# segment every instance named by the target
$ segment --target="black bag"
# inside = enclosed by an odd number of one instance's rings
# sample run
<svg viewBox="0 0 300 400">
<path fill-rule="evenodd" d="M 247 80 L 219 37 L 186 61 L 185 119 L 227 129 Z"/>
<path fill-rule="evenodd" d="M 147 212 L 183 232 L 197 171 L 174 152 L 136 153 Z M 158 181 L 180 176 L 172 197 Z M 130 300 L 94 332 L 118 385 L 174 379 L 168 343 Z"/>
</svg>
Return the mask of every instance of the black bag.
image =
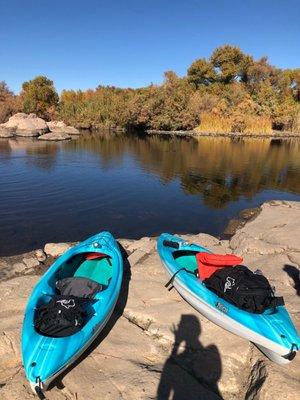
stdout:
<svg viewBox="0 0 300 400">
<path fill-rule="evenodd" d="M 34 322 L 35 329 L 40 333 L 46 336 L 53 337 L 63 337 L 72 335 L 78 332 L 84 324 L 85 313 L 83 309 L 83 304 L 87 302 L 87 300 L 78 298 L 74 296 L 60 296 L 58 295 L 53 297 L 50 302 L 39 307 L 36 311 Z"/>
<path fill-rule="evenodd" d="M 282 297 L 275 297 L 274 292 L 266 277 L 258 273 L 254 273 L 245 266 L 239 265 L 234 267 L 228 267 L 220 269 L 215 272 L 208 278 L 203 281 L 206 287 L 215 293 L 220 297 L 233 304 L 239 308 L 254 313 L 263 313 L 266 309 L 275 307 L 280 305 L 284 305 L 284 301 Z"/>
</svg>

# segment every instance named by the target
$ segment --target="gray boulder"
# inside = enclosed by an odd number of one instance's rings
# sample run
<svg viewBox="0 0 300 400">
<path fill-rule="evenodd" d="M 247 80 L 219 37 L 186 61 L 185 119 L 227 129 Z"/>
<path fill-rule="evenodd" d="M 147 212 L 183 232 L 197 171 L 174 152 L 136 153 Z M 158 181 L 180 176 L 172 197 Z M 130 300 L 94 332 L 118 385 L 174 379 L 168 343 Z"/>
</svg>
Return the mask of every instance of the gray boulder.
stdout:
<svg viewBox="0 0 300 400">
<path fill-rule="evenodd" d="M 78 135 L 80 134 L 79 130 L 74 127 L 66 125 L 63 121 L 50 121 L 46 123 L 50 131 L 54 133 L 65 133 L 71 135 Z"/>
<path fill-rule="evenodd" d="M 18 113 L 9 118 L 9 120 L 1 126 L 6 130 L 14 131 L 17 136 L 32 137 L 38 136 L 49 131 L 48 127 L 45 121 L 34 114 Z"/>
</svg>

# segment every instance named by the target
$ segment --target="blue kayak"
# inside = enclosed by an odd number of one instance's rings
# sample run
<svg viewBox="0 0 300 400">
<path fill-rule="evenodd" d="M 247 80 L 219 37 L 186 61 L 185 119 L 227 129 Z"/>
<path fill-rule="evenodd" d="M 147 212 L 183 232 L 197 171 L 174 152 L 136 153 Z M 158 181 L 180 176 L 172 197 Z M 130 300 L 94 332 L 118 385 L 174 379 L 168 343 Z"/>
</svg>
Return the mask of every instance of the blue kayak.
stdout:
<svg viewBox="0 0 300 400">
<path fill-rule="evenodd" d="M 160 257 L 168 275 L 172 279 L 171 282 L 182 297 L 199 312 L 216 324 L 225 329 L 254 343 L 269 359 L 280 364 L 285 364 L 291 361 L 295 356 L 300 347 L 300 339 L 286 308 L 283 306 L 279 306 L 274 309 L 265 310 L 262 314 L 256 314 L 245 311 L 238 308 L 234 305 L 219 297 L 207 288 L 203 282 L 196 276 L 197 266 L 196 253 L 201 252 L 211 253 L 210 251 L 202 246 L 185 242 L 182 238 L 170 234 L 164 233 L 158 238 L 157 247 Z"/>
<path fill-rule="evenodd" d="M 38 393 L 47 389 L 52 380 L 77 359 L 92 342 L 105 326 L 111 315 L 116 304 L 120 291 L 123 273 L 123 260 L 117 242 L 109 232 L 102 232 L 82 242 L 69 250 L 56 260 L 33 289 L 25 311 L 22 333 L 22 356 L 25 372 L 33 391 Z M 75 277 L 88 278 L 102 285 L 102 290 L 96 294 L 86 316 L 86 321 L 83 327 L 76 333 L 67 337 L 52 337 L 44 336 L 36 331 L 34 325 L 35 310 L 41 305 L 48 303 L 56 292 L 56 281 L 62 277 Z M 86 253 L 102 253 L 102 258 L 88 259 L 81 256 Z"/>
</svg>

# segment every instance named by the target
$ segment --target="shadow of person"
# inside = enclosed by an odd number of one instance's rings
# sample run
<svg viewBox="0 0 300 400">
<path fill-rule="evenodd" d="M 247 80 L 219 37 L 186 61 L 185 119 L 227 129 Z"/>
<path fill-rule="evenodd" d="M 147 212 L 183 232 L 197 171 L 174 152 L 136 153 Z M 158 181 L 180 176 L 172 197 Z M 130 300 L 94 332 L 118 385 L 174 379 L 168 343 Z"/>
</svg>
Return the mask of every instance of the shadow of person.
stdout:
<svg viewBox="0 0 300 400">
<path fill-rule="evenodd" d="M 300 296 L 300 271 L 294 266 L 287 264 L 285 264 L 283 268 L 283 269 L 293 281 L 294 282 L 294 286 L 293 286 L 296 291 L 297 295 Z"/>
<path fill-rule="evenodd" d="M 131 278 L 131 272 L 130 265 L 127 258 L 128 256 L 126 251 L 118 241 L 119 248 L 121 252 L 123 260 L 123 277 L 119 296 L 116 305 L 112 314 L 109 320 L 104 328 L 91 344 L 77 360 L 73 363 L 56 378 L 49 386 L 49 390 L 55 386 L 59 389 L 63 389 L 64 387 L 62 381 L 64 377 L 87 357 L 91 354 L 91 352 L 97 348 L 100 344 L 107 336 L 123 313 L 127 302 L 129 290 L 129 286 Z"/>
<path fill-rule="evenodd" d="M 182 315 L 177 328 L 173 327 L 174 339 L 174 344 L 170 356 L 166 361 L 163 368 L 157 392 L 156 400 L 212 400 L 223 399 L 218 388 L 218 380 L 220 379 L 222 371 L 222 365 L 219 351 L 215 345 L 211 345 L 204 347 L 199 340 L 199 336 L 201 332 L 201 326 L 197 317 L 191 314 Z"/>
</svg>

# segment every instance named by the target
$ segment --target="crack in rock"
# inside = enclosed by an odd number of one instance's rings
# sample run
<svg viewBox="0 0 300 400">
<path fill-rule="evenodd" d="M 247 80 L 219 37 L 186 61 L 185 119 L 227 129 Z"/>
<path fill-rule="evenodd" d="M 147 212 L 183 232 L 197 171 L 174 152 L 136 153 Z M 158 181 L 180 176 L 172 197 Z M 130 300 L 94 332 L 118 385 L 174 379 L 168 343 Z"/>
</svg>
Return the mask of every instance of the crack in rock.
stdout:
<svg viewBox="0 0 300 400">
<path fill-rule="evenodd" d="M 248 380 L 248 387 L 245 396 L 245 400 L 258 400 L 259 398 L 259 394 L 267 377 L 267 371 L 265 363 L 263 360 L 257 360 L 251 368 Z"/>
</svg>

